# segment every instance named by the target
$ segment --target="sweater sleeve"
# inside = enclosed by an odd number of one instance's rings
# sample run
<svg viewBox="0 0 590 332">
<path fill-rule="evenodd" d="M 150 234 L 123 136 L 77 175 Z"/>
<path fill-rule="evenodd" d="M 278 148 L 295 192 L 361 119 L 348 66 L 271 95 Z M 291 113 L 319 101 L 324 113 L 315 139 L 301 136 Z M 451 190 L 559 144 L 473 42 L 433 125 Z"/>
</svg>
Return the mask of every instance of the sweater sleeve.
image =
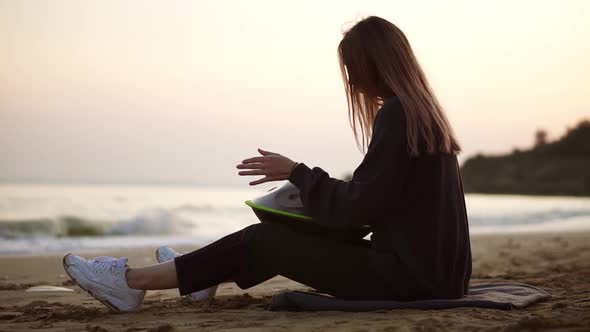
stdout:
<svg viewBox="0 0 590 332">
<path fill-rule="evenodd" d="M 364 159 L 354 172 L 351 181 L 344 181 L 330 177 L 328 173 L 318 167 L 311 169 L 303 163 L 299 163 L 292 172 L 289 180 L 300 190 L 302 202 L 315 222 L 323 226 L 335 229 L 346 229 L 368 224 L 370 220 L 374 220 L 388 212 L 392 201 L 397 201 L 402 191 L 404 184 L 409 162 L 409 158 L 406 149 L 405 119 L 400 105 L 396 102 L 392 105 L 385 105 L 379 110 L 374 123 L 373 134 L 366 153 Z"/>
</svg>

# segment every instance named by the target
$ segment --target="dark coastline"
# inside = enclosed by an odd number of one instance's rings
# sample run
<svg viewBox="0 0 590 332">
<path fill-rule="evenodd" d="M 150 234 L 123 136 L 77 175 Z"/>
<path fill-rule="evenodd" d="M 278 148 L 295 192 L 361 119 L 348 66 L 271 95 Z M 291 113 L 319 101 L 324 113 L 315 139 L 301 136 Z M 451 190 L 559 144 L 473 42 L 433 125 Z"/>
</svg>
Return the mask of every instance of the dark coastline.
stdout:
<svg viewBox="0 0 590 332">
<path fill-rule="evenodd" d="M 462 173 L 465 191 L 469 193 L 502 194 L 568 196 L 590 196 L 590 121 L 586 120 L 581 122 L 575 127 L 567 131 L 565 135 L 558 140 L 550 142 L 538 141 L 534 147 L 528 150 L 515 150 L 510 154 L 494 156 L 478 155 L 465 161 L 462 167 Z"/>
</svg>

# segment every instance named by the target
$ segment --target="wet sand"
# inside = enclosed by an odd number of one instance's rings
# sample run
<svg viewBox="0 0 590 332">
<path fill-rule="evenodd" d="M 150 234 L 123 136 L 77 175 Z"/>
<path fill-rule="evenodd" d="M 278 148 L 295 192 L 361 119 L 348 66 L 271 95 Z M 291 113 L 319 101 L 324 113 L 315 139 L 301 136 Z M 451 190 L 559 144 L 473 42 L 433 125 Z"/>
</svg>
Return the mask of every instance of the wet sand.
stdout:
<svg viewBox="0 0 590 332">
<path fill-rule="evenodd" d="M 275 278 L 248 290 L 242 290 L 231 283 L 220 286 L 217 299 L 201 303 L 195 303 L 179 297 L 176 290 L 148 292 L 144 306 L 138 312 L 122 314 L 113 313 L 70 282 L 61 267 L 61 255 L 31 256 L 0 256 L 0 331 L 21 331 L 41 329 L 45 331 L 170 331 L 221 330 L 254 331 L 262 330 L 281 331 L 299 330 L 312 331 L 421 331 L 454 330 L 491 331 L 551 330 L 558 331 L 590 331 L 590 233 L 566 233 L 558 234 L 472 235 L 473 259 L 473 284 L 501 281 L 511 281 L 531 284 L 543 288 L 554 296 L 550 299 L 523 309 L 505 311 L 499 310 L 466 308 L 434 311 L 418 310 L 399 310 L 364 313 L 325 312 L 316 313 L 294 312 L 270 312 L 263 309 L 273 293 L 307 287 L 280 277 Z M 128 257 L 132 266 L 156 263 L 152 249 L 140 249 L 129 251 L 83 253 L 87 257 L 107 254 Z M 26 292 L 27 287 L 49 285 L 71 288 L 74 292 Z"/>
</svg>

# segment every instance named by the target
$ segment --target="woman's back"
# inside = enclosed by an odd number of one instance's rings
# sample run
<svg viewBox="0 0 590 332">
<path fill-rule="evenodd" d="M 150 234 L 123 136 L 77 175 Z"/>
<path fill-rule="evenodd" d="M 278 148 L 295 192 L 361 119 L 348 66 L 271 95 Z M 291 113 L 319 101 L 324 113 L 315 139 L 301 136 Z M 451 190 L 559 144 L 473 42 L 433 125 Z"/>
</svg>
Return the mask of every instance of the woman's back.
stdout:
<svg viewBox="0 0 590 332">
<path fill-rule="evenodd" d="M 416 282 L 416 287 L 423 288 L 426 297 L 462 297 L 467 289 L 471 273 L 471 255 L 468 223 L 459 166 L 456 155 L 443 153 L 428 154 L 424 153 L 417 156 L 410 156 L 407 149 L 395 147 L 405 147 L 406 128 L 405 113 L 397 97 L 385 101 L 376 118 L 373 142 L 369 149 L 377 150 L 375 155 L 368 158 L 387 160 L 382 154 L 393 153 L 395 167 L 392 171 L 397 173 L 390 177 L 392 181 L 388 185 L 399 189 L 391 191 L 395 195 L 384 207 L 385 214 L 370 221 L 373 230 L 372 243 L 376 250 L 395 253 L 399 259 L 401 264 L 407 267 Z M 392 146 L 391 148 L 376 146 L 380 141 Z M 361 168 L 360 172 L 371 172 Z"/>
<path fill-rule="evenodd" d="M 471 257 L 468 224 L 459 167 L 455 154 L 437 153 L 411 156 L 407 148 L 406 138 L 405 113 L 398 97 L 386 99 L 376 116 L 373 135 L 362 163 L 356 169 L 350 183 L 331 178 L 319 167 L 309 168 L 303 164 L 298 165 L 292 172 L 290 179 L 301 191 L 303 201 L 317 223 L 329 228 L 344 229 L 369 224 L 372 230 L 371 243 L 377 254 L 376 268 L 381 270 L 384 279 L 391 280 L 393 293 L 399 298 L 454 298 L 463 296 L 466 291 L 471 273 Z"/>
</svg>

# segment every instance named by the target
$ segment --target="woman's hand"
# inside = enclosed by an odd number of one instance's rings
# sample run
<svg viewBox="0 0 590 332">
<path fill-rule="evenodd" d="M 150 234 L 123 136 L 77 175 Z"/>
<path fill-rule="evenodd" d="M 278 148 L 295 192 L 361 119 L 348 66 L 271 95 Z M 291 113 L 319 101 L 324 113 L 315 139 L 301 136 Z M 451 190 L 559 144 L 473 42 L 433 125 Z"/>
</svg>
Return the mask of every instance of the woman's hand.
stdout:
<svg viewBox="0 0 590 332">
<path fill-rule="evenodd" d="M 266 151 L 259 148 L 258 151 L 262 156 L 250 158 L 243 160 L 241 164 L 237 165 L 237 169 L 246 169 L 246 171 L 241 171 L 237 173 L 241 176 L 251 176 L 262 175 L 264 177 L 249 183 L 251 185 L 256 185 L 271 181 L 287 180 L 289 177 L 296 163 L 290 159 L 277 153 Z"/>
</svg>

